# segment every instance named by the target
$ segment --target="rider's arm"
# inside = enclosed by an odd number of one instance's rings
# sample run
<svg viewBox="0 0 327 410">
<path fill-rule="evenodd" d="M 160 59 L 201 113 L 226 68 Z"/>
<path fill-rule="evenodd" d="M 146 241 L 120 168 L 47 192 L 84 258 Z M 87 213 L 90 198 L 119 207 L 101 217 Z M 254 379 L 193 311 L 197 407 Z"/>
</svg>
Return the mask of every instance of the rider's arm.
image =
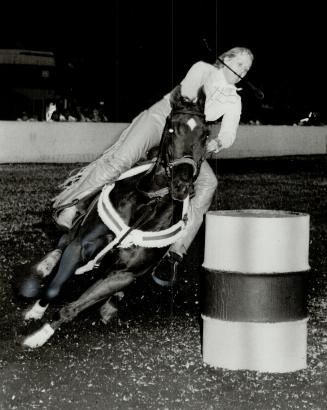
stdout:
<svg viewBox="0 0 327 410">
<path fill-rule="evenodd" d="M 226 111 L 222 118 L 221 125 L 217 136 L 212 139 L 208 144 L 207 148 L 208 152 L 214 152 L 216 153 L 223 149 L 228 148 L 234 143 L 240 119 L 241 111 L 241 103 L 239 99 L 239 103 L 235 104 L 228 104 Z"/>
<path fill-rule="evenodd" d="M 229 105 L 222 119 L 221 126 L 220 130 L 218 134 L 217 139 L 219 141 L 222 148 L 229 148 L 234 142 L 236 138 L 236 135 L 240 119 L 241 111 L 241 103 L 239 99 L 239 103 Z"/>
<path fill-rule="evenodd" d="M 187 73 L 185 77 L 181 82 L 181 94 L 186 97 L 192 100 L 197 98 L 199 88 L 203 85 L 206 77 L 209 71 L 211 66 L 205 62 L 199 61 L 192 66 Z"/>
</svg>

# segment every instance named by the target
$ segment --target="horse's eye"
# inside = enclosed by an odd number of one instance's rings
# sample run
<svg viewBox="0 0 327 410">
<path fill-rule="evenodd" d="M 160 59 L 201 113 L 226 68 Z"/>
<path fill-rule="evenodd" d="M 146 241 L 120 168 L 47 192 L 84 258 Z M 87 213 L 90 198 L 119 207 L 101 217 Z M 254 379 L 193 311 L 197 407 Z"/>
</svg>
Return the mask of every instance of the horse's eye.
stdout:
<svg viewBox="0 0 327 410">
<path fill-rule="evenodd" d="M 170 132 L 168 133 L 173 133 L 175 131 L 171 128 L 170 127 L 168 131 Z"/>
</svg>

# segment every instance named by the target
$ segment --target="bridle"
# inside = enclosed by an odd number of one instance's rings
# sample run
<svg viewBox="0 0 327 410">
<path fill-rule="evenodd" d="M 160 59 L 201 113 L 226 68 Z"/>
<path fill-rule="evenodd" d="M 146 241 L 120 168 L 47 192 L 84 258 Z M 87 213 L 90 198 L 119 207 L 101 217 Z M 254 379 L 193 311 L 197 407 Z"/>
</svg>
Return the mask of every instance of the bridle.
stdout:
<svg viewBox="0 0 327 410">
<path fill-rule="evenodd" d="M 197 163 L 191 155 L 184 155 L 180 158 L 174 159 L 169 158 L 168 150 L 166 150 L 167 131 L 165 131 L 164 136 L 161 141 L 159 149 L 159 154 L 158 159 L 161 164 L 164 167 L 167 177 L 171 179 L 172 173 L 173 167 L 174 167 L 180 164 L 190 164 L 193 168 L 193 179 L 195 180 L 198 176 L 200 171 L 201 165 L 205 158 L 205 149 L 200 159 Z M 195 116 L 205 119 L 205 114 L 190 110 L 184 109 L 186 110 L 172 110 L 167 120 L 165 129 L 168 129 L 168 133 L 172 138 L 177 136 L 172 124 L 172 120 L 174 116 L 179 114 Z"/>
</svg>

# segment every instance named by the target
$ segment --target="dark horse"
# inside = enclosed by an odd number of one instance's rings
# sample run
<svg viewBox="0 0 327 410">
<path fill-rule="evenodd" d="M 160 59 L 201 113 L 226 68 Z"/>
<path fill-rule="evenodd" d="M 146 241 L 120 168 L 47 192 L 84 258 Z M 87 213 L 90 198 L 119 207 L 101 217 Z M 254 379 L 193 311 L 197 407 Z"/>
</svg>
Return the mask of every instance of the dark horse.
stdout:
<svg viewBox="0 0 327 410">
<path fill-rule="evenodd" d="M 62 324 L 70 321 L 85 309 L 105 299 L 109 299 L 102 308 L 102 314 L 108 318 L 113 307 L 110 303 L 110 297 L 119 292 L 134 281 L 136 277 L 153 269 L 164 255 L 170 245 L 181 235 L 187 222 L 186 211 L 189 195 L 193 193 L 193 184 L 197 177 L 206 152 L 207 131 L 204 113 L 205 95 L 201 87 L 195 102 L 181 96 L 179 85 L 171 94 L 171 111 L 164 128 L 157 159 L 147 171 L 118 181 L 114 186 L 107 186 L 91 205 L 85 218 L 61 242 L 62 253 L 55 274 L 51 273 L 51 279 L 46 286 L 41 287 L 37 295 L 40 299 L 25 315 L 25 319 L 41 319 L 47 305 L 59 294 L 64 283 L 75 274 L 84 273 L 98 267 L 96 280 L 77 300 L 66 304 L 59 310 L 59 319 L 46 324 L 23 341 L 23 345 L 33 348 L 43 345 Z"/>
</svg>

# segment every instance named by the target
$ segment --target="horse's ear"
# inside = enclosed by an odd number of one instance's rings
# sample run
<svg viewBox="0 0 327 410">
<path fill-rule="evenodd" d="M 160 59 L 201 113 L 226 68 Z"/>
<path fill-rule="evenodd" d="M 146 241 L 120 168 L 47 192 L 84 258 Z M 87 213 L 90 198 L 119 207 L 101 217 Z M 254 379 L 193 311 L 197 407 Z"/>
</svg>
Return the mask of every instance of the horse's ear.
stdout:
<svg viewBox="0 0 327 410">
<path fill-rule="evenodd" d="M 181 97 L 181 85 L 178 85 L 171 91 L 170 96 L 170 102 L 172 107 L 174 106 L 180 101 Z"/>
<path fill-rule="evenodd" d="M 204 90 L 204 86 L 201 86 L 198 91 L 197 104 L 201 111 L 202 112 L 204 112 L 205 103 L 206 99 L 206 95 Z"/>
</svg>

